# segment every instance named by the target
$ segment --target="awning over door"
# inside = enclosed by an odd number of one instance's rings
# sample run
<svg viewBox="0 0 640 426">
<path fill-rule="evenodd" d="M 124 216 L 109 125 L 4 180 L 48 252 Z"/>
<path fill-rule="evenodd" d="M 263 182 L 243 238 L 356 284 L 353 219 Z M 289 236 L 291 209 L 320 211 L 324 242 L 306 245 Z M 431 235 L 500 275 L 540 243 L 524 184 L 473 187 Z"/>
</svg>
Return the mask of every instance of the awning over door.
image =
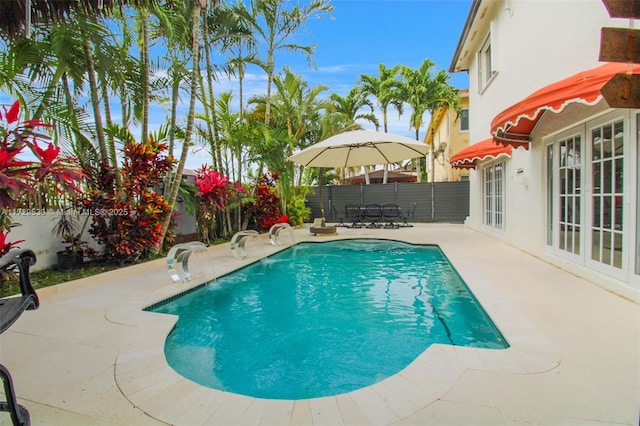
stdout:
<svg viewBox="0 0 640 426">
<path fill-rule="evenodd" d="M 503 111 L 494 118 L 491 124 L 491 132 L 497 143 L 528 147 L 530 136 L 539 120 L 547 113 L 561 113 L 565 107 L 573 103 L 581 103 L 587 105 L 595 105 L 603 99 L 600 89 L 615 75 L 619 73 L 626 73 L 629 69 L 629 64 L 612 63 L 607 64 L 579 73 L 544 87 Z M 640 65 L 632 65 L 632 72 L 636 73 L 640 72 Z"/>
<path fill-rule="evenodd" d="M 488 138 L 467 147 L 459 151 L 450 158 L 450 163 L 454 168 L 465 169 L 474 169 L 479 161 L 498 158 L 502 156 L 511 157 L 512 147 L 508 145 L 507 146 L 495 143 L 493 138 Z"/>
</svg>

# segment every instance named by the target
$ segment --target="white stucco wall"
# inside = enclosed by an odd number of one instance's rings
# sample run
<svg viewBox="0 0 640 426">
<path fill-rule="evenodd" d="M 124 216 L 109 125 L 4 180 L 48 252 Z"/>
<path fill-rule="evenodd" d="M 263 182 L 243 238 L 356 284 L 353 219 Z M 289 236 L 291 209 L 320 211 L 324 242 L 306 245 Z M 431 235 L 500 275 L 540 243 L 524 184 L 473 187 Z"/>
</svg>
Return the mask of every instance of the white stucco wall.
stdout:
<svg viewBox="0 0 640 426">
<path fill-rule="evenodd" d="M 12 214 L 13 222 L 22 224 L 12 228 L 7 238 L 9 242 L 21 240 L 26 240 L 18 245 L 21 248 L 30 249 L 35 252 L 37 260 L 36 265 L 31 269 L 35 271 L 50 268 L 57 264 L 56 253 L 64 249 L 64 245 L 60 241 L 60 239 L 52 234 L 52 230 L 55 224 L 55 219 L 58 215 L 54 212 L 47 212 L 43 214 L 35 210 L 34 214 Z M 88 232 L 91 220 L 85 229 L 82 240 L 86 241 L 90 246 L 96 250 L 100 250 L 99 246 L 92 238 Z"/>
<path fill-rule="evenodd" d="M 601 0 L 561 0 L 557 1 L 537 0 L 499 0 L 493 9 L 494 15 L 487 20 L 487 25 L 474 36 L 474 43 L 478 46 L 492 31 L 493 68 L 498 72 L 480 94 L 478 85 L 477 54 L 470 55 L 469 70 L 471 115 L 470 113 L 470 144 L 489 138 L 491 121 L 498 114 L 540 88 L 581 71 L 603 65 L 598 60 L 600 41 L 600 28 L 604 26 L 626 26 L 627 22 L 610 18 Z M 543 172 L 543 145 L 532 144 L 529 152 L 524 152 L 523 148 L 515 149 L 511 160 L 506 162 L 505 233 L 496 234 L 505 241 L 535 253 L 543 251 L 545 244 L 545 218 L 541 216 L 545 184 Z M 480 173 L 471 173 L 470 218 L 467 223 L 472 227 L 482 230 L 482 193 Z"/>
<path fill-rule="evenodd" d="M 509 0 L 511 11 L 501 7 L 495 8 L 492 49 L 494 53 L 494 67 L 498 73 L 482 94 L 478 93 L 477 55 L 471 55 L 472 60 L 469 65 L 470 97 L 473 113 L 470 117 L 471 144 L 489 136 L 491 120 L 500 112 L 542 87 L 576 73 L 603 64 L 598 61 L 601 26 L 626 26 L 627 22 L 610 18 L 601 0 L 554 0 Z M 490 29 L 487 25 L 483 33 L 477 33 L 474 39 L 483 41 Z M 506 2 L 499 0 L 501 5 Z"/>
<path fill-rule="evenodd" d="M 26 240 L 18 245 L 21 248 L 31 249 L 35 252 L 37 259 L 36 265 L 31 269 L 35 271 L 49 268 L 57 265 L 57 257 L 56 253 L 64 249 L 64 245 L 61 243 L 59 238 L 52 234 L 52 230 L 55 224 L 56 212 L 46 212 L 42 214 L 36 210 L 35 214 L 12 214 L 13 221 L 22 225 L 12 228 L 7 238 L 7 242 L 22 240 Z M 195 220 L 192 216 L 185 214 L 177 219 L 178 227 L 176 231 L 179 235 L 191 234 L 197 231 L 195 225 Z M 99 246 L 88 232 L 91 225 L 91 218 L 88 223 L 83 234 L 82 240 L 87 242 L 89 246 L 99 252 L 103 249 Z M 81 220 L 85 220 L 83 216 L 80 216 Z M 81 222 L 79 226 L 83 226 Z"/>
</svg>

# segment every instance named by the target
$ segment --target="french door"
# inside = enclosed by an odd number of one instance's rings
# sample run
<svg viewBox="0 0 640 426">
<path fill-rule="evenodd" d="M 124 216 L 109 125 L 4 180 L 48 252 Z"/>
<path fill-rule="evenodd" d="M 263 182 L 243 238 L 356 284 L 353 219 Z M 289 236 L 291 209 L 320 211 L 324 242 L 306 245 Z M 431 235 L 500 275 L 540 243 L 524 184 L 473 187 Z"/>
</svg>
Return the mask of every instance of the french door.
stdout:
<svg viewBox="0 0 640 426">
<path fill-rule="evenodd" d="M 640 221 L 638 163 L 640 164 L 639 131 L 640 116 L 623 113 L 615 115 L 607 115 L 556 135 L 546 149 L 548 171 L 547 175 L 548 241 L 557 255 L 619 279 L 635 283 L 640 282 L 640 235 L 638 228 Z"/>
<path fill-rule="evenodd" d="M 626 226 L 625 213 L 625 201 L 624 184 L 625 168 L 624 119 L 619 119 L 602 123 L 590 128 L 589 133 L 590 152 L 588 170 L 590 174 L 591 205 L 590 236 L 591 242 L 589 260 L 593 262 L 596 267 L 606 266 L 621 270 L 625 262 L 624 255 L 624 234 Z"/>
</svg>

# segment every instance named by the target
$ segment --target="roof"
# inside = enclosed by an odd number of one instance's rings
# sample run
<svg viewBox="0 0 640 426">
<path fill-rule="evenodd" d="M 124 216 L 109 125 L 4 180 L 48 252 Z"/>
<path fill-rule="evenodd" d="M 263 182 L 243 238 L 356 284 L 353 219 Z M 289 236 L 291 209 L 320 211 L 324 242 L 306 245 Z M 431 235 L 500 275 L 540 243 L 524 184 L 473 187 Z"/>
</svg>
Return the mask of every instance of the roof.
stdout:
<svg viewBox="0 0 640 426">
<path fill-rule="evenodd" d="M 417 176 L 411 174 L 395 171 L 389 170 L 387 176 L 387 183 L 400 182 L 417 182 Z M 369 173 L 369 179 L 371 183 L 381 183 L 383 179 L 384 170 L 377 170 Z M 359 184 L 365 182 L 365 175 L 359 175 L 353 177 L 344 179 L 342 184 L 348 185 Z"/>
<path fill-rule="evenodd" d="M 453 56 L 449 69 L 451 73 L 463 71 L 468 71 L 469 63 L 465 63 L 474 55 L 468 55 L 469 52 L 474 52 L 474 46 L 482 41 L 483 37 L 475 37 L 479 35 L 484 35 L 484 31 L 478 34 L 478 32 L 490 26 L 490 21 L 494 15 L 494 10 L 501 6 L 502 2 L 493 0 L 473 0 L 465 23 L 461 33 L 460 38 Z"/>
</svg>

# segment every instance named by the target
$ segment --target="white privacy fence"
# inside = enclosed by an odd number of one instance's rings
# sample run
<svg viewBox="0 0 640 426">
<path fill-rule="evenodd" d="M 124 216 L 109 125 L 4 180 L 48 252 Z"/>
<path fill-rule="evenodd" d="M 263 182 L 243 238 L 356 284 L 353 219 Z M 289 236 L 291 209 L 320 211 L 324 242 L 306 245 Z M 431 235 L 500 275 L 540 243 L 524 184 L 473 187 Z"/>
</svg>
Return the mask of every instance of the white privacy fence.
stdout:
<svg viewBox="0 0 640 426">
<path fill-rule="evenodd" d="M 14 223 L 22 224 L 12 228 L 8 235 L 7 240 L 9 242 L 21 240 L 26 240 L 18 244 L 19 247 L 33 250 L 37 257 L 37 263 L 31 270 L 39 270 L 48 268 L 56 265 L 57 261 L 56 252 L 64 250 L 65 246 L 62 243 L 60 238 L 53 234 L 52 230 L 58 218 L 60 213 L 56 211 L 49 211 L 24 209 L 14 211 L 10 213 Z M 81 239 L 89 244 L 89 247 L 99 250 L 100 248 L 88 232 L 90 227 L 91 219 L 89 219 L 89 223 L 86 227 Z M 86 216 L 79 216 L 80 221 L 78 231 L 78 233 Z"/>
</svg>

